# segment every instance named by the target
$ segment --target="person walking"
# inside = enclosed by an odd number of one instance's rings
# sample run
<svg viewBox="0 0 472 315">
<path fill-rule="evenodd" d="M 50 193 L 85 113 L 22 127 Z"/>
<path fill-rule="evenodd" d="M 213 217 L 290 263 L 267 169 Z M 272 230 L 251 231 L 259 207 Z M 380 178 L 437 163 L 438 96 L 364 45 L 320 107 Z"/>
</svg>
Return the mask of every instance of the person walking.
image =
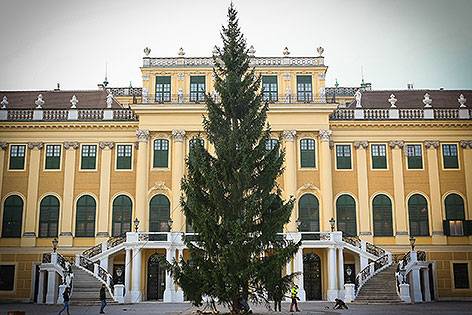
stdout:
<svg viewBox="0 0 472 315">
<path fill-rule="evenodd" d="M 281 311 L 281 302 L 284 294 L 283 293 L 280 285 L 276 285 L 274 289 L 273 295 L 274 305 L 275 312 L 277 312 L 277 309 L 280 313 Z"/>
<path fill-rule="evenodd" d="M 290 312 L 293 312 L 293 306 L 295 306 L 295 308 L 296 312 L 300 312 L 300 311 L 297 304 L 298 296 L 298 286 L 296 285 L 294 285 L 291 290 L 291 299 Z"/>
<path fill-rule="evenodd" d="M 106 301 L 106 289 L 105 284 L 102 284 L 100 291 L 100 299 L 101 303 L 100 314 L 104 314 L 104 309 L 107 304 Z"/>
<path fill-rule="evenodd" d="M 64 306 L 62 310 L 57 314 L 61 315 L 64 310 L 67 310 L 67 315 L 70 315 L 69 310 L 70 291 L 69 287 L 66 287 L 63 293 L 63 300 Z"/>
</svg>

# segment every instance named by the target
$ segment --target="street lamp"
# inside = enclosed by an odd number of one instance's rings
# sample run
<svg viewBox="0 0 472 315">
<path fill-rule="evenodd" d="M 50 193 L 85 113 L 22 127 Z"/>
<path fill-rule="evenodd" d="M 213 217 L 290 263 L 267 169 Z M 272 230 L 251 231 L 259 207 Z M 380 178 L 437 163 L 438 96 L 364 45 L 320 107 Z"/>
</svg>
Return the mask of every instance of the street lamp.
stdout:
<svg viewBox="0 0 472 315">
<path fill-rule="evenodd" d="M 52 240 L 53 252 L 56 252 L 57 248 L 58 242 L 57 238 L 55 238 Z"/>
<path fill-rule="evenodd" d="M 414 251 L 416 239 L 412 236 L 410 236 L 409 241 L 410 241 L 411 251 Z"/>
<path fill-rule="evenodd" d="M 136 217 L 134 221 L 134 224 L 135 232 L 138 232 L 139 224 L 140 222 L 137 217 Z"/>
<path fill-rule="evenodd" d="M 335 219 L 333 218 L 332 217 L 329 221 L 331 229 L 331 232 L 334 232 L 335 226 Z"/>
</svg>

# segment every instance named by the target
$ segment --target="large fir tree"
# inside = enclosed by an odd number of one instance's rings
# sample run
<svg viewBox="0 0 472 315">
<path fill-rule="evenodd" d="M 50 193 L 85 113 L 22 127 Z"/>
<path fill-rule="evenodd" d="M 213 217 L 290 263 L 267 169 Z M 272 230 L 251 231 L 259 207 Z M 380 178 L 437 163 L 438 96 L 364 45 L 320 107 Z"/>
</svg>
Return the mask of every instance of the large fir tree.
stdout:
<svg viewBox="0 0 472 315">
<path fill-rule="evenodd" d="M 263 301 L 275 288 L 288 289 L 294 275 L 281 276 L 281 269 L 297 251 L 299 245 L 283 239 L 279 234 L 289 220 L 294 200 L 283 201 L 276 180 L 283 172 L 284 151 L 278 144 L 272 149 L 267 149 L 266 144 L 270 139 L 270 128 L 267 121 L 268 104 L 261 101 L 260 80 L 251 66 L 245 39 L 238 25 L 237 13 L 232 4 L 228 10 L 228 25 L 222 28 L 223 47 L 214 56 L 215 89 L 219 96 L 219 102 L 207 94 L 206 101 L 207 114 L 202 120 L 208 141 L 214 146 L 214 153 L 210 154 L 199 141 L 195 141 L 187 162 L 188 173 L 182 181 L 183 196 L 181 203 L 188 222 L 199 235 L 194 239 L 186 238 L 185 242 L 190 252 L 190 260 L 175 262 L 172 267 L 174 279 L 183 289 L 188 299 L 196 305 L 201 305 L 203 296 L 208 296 L 230 308 L 231 312 L 237 314 L 241 312 L 240 300 Z"/>
</svg>

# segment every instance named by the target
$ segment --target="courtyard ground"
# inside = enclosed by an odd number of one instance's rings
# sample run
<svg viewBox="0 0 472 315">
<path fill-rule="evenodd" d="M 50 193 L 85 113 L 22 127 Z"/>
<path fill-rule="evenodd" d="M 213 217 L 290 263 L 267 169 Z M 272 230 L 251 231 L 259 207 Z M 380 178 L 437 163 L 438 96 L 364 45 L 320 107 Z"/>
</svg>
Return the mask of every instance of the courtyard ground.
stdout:
<svg viewBox="0 0 472 315">
<path fill-rule="evenodd" d="M 343 314 L 352 314 L 359 315 L 364 314 L 401 315 L 416 314 L 429 315 L 440 314 L 453 315 L 472 314 L 472 302 L 437 302 L 421 304 L 407 305 L 367 305 L 349 304 L 349 310 L 332 310 L 334 303 L 320 302 L 299 303 L 302 310 L 301 315 L 311 315 L 324 314 L 328 315 Z M 106 314 L 114 315 L 123 314 L 127 314 L 131 315 L 138 314 L 185 315 L 195 314 L 197 309 L 188 304 L 154 303 L 143 303 L 131 305 L 109 305 L 105 310 Z M 13 304 L 0 304 L 0 315 L 4 315 L 13 310 L 23 311 L 27 314 L 35 314 L 48 315 L 57 314 L 62 307 L 58 305 Z M 95 306 L 84 306 L 72 305 L 70 315 L 82 314 L 98 314 L 99 310 L 99 304 Z M 270 311 L 263 306 L 257 306 L 253 308 L 255 314 L 289 314 L 289 303 L 282 303 L 282 313 Z"/>
</svg>

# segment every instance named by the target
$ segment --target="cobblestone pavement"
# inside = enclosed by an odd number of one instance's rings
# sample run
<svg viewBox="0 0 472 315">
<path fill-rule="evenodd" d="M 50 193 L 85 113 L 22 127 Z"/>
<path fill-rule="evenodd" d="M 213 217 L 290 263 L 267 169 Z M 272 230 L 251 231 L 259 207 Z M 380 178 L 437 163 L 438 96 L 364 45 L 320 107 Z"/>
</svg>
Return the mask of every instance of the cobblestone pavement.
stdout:
<svg viewBox="0 0 472 315">
<path fill-rule="evenodd" d="M 333 304 L 325 302 L 308 302 L 306 303 L 300 303 L 301 312 L 296 314 L 305 315 L 311 315 L 324 314 L 328 315 L 343 314 L 353 314 L 357 315 L 366 314 L 399 315 L 418 314 L 429 315 L 440 314 L 453 315 L 472 314 L 472 302 L 438 302 L 410 305 L 366 305 L 350 304 L 348 310 L 332 310 Z M 194 314 L 197 309 L 188 304 L 154 303 L 143 303 L 131 305 L 109 305 L 105 310 L 106 314 L 115 315 L 155 314 L 170 315 L 187 315 Z M 0 304 L 0 315 L 5 315 L 10 311 L 24 311 L 26 315 L 33 314 L 48 315 L 57 314 L 62 307 L 58 305 L 13 304 Z M 99 310 L 99 304 L 92 306 L 84 306 L 72 305 L 70 309 L 70 315 L 83 314 L 98 314 Z M 282 303 L 282 313 L 276 313 L 267 309 L 263 306 L 253 306 L 254 314 L 289 314 L 289 303 Z"/>
</svg>

